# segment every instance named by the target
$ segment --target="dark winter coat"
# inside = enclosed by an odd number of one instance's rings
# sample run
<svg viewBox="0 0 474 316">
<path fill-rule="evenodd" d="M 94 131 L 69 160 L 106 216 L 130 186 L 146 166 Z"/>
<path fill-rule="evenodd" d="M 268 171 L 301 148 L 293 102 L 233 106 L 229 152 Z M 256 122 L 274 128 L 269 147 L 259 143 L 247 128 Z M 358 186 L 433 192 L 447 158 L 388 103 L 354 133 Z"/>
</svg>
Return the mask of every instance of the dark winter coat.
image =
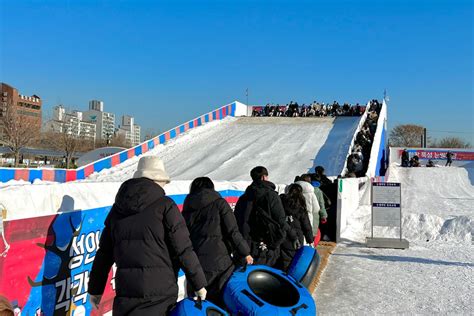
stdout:
<svg viewBox="0 0 474 316">
<path fill-rule="evenodd" d="M 286 195 L 280 195 L 285 212 L 287 222 L 290 227 L 292 234 L 296 235 L 301 246 L 303 245 L 305 240 L 309 244 L 313 242 L 314 238 L 311 224 L 306 210 L 304 206 L 297 207 L 291 206 Z M 294 256 L 297 249 L 295 249 L 293 241 L 288 238 L 281 244 L 281 248 L 280 269 L 286 270 Z"/>
<path fill-rule="evenodd" d="M 404 167 L 408 167 L 409 159 L 409 155 L 407 151 L 405 149 L 402 153 L 401 159 L 402 163 L 403 168 Z"/>
<path fill-rule="evenodd" d="M 255 264 L 265 264 L 270 266 L 274 265 L 279 256 L 279 248 L 289 230 L 289 226 L 286 222 L 284 209 L 278 194 L 275 190 L 275 185 L 268 181 L 260 180 L 256 180 L 248 187 L 243 195 L 239 199 L 235 208 L 235 214 L 240 231 L 250 247 L 252 256 Z M 256 213 L 257 206 L 272 218 L 278 227 L 277 228 L 283 235 L 282 239 L 274 244 L 270 241 L 261 239 L 261 230 L 257 229 L 252 219 Z M 267 245 L 266 249 L 261 247 L 262 242 Z M 292 235 L 289 237 L 293 240 L 296 239 L 296 236 Z"/>
<path fill-rule="evenodd" d="M 117 268 L 115 278 L 115 289 L 116 293 L 113 310 L 114 315 L 157 315 L 165 311 L 176 301 L 178 293 L 177 278 L 179 268 L 183 269 L 189 282 L 196 288 L 200 289 L 206 285 L 206 279 L 197 257 L 193 250 L 185 222 L 176 205 L 165 193 L 159 185 L 146 178 L 139 178 L 125 181 L 120 188 L 113 206 L 105 221 L 105 226 L 100 239 L 100 247 L 96 255 L 90 276 L 88 292 L 94 295 L 99 295 L 103 293 L 111 266 L 115 261 Z"/>
<path fill-rule="evenodd" d="M 447 162 L 452 162 L 453 153 L 449 152 L 448 151 L 446 155 L 447 159 Z"/>
<path fill-rule="evenodd" d="M 223 287 L 233 270 L 233 262 L 231 258 L 232 249 L 238 256 L 245 257 L 250 254 L 250 250 L 246 242 L 243 238 L 238 229 L 235 217 L 232 210 L 227 202 L 223 199 L 219 193 L 211 189 L 204 189 L 196 193 L 188 195 L 185 200 L 182 214 L 185 220 L 190 233 L 192 244 L 202 266 L 208 282 L 207 290 L 208 292 L 208 299 L 218 297 Z"/>
</svg>

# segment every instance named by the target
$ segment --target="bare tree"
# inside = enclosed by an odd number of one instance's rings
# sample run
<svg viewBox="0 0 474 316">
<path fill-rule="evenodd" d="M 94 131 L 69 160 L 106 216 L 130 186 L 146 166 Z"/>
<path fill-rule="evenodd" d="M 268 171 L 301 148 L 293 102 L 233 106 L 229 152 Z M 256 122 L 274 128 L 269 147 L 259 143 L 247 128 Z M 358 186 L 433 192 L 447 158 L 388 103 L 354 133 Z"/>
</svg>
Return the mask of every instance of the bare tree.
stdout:
<svg viewBox="0 0 474 316">
<path fill-rule="evenodd" d="M 131 146 L 128 142 L 125 137 L 125 135 L 118 133 L 116 133 L 112 139 L 110 145 L 113 146 L 119 147 L 128 148 Z"/>
<path fill-rule="evenodd" d="M 51 131 L 44 133 L 44 138 L 49 147 L 64 152 L 64 156 L 66 161 L 65 167 L 68 169 L 70 168 L 72 160 L 77 151 L 81 150 L 84 146 L 86 142 L 84 138 L 77 135 L 71 132 L 67 127 L 68 126 L 63 125 L 60 130 L 56 131 Z"/>
<path fill-rule="evenodd" d="M 390 145 L 396 147 L 419 147 L 421 144 L 421 139 L 423 135 L 424 127 L 422 126 L 410 124 L 406 124 L 404 125 L 399 125 L 393 128 L 390 134 Z"/>
<path fill-rule="evenodd" d="M 158 133 L 151 128 L 147 128 L 145 131 L 144 141 L 150 140 L 151 139 L 158 135 Z"/>
<path fill-rule="evenodd" d="M 81 143 L 80 144 L 80 148 L 79 146 L 78 151 L 83 152 L 88 152 L 95 149 L 95 141 L 92 139 L 83 139 Z"/>
<path fill-rule="evenodd" d="M 3 117 L 0 117 L 0 128 L 2 128 L 3 136 L 3 144 L 11 150 L 14 155 L 14 166 L 18 168 L 21 149 L 33 144 L 38 139 L 39 133 L 39 127 L 36 120 L 32 117 L 19 114 L 17 107 L 11 104 L 8 104 L 5 111 L 2 111 Z"/>
<path fill-rule="evenodd" d="M 457 137 L 446 137 L 436 142 L 435 141 L 432 147 L 445 148 L 469 148 L 472 146 L 467 142 L 465 142 L 461 139 Z"/>
</svg>

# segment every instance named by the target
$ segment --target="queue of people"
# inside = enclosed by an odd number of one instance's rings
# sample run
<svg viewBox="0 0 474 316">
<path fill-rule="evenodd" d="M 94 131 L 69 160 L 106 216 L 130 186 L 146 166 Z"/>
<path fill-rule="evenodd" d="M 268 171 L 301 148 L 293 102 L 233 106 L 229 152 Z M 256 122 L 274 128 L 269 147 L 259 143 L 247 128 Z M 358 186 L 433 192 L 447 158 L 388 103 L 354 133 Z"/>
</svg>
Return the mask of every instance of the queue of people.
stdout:
<svg viewBox="0 0 474 316">
<path fill-rule="evenodd" d="M 301 175 L 286 189 L 285 194 L 279 195 L 274 184 L 270 182 L 268 170 L 260 165 L 250 171 L 252 182 L 238 201 L 234 213 L 229 205 L 215 189 L 212 180 L 206 177 L 196 178 L 192 183 L 181 214 L 174 201 L 167 197 L 163 189 L 164 185 L 170 181 L 162 161 L 156 156 L 141 157 L 134 178 L 123 183 L 118 192 L 113 206 L 105 221 L 105 227 L 100 238 L 100 243 L 90 275 L 88 290 L 92 306 L 97 307 L 100 302 L 112 264 L 116 263 L 115 286 L 116 295 L 113 305 L 113 315 L 166 315 L 175 304 L 178 296 L 177 280 L 179 268 L 186 274 L 188 296 L 209 300 L 219 306 L 224 307 L 220 293 L 236 267 L 241 265 L 262 264 L 285 270 L 289 265 L 297 250 L 305 243 L 313 247 L 319 224 L 327 222 L 328 198 L 322 189 L 333 184 L 325 175 L 323 167 L 317 167 L 314 174 Z"/>
<path fill-rule="evenodd" d="M 360 131 L 357 133 L 355 141 L 350 154 L 347 159 L 346 167 L 347 167 L 346 177 L 363 177 L 367 171 L 373 141 L 377 127 L 377 121 L 381 111 L 382 105 L 378 100 L 372 100 L 369 105 L 368 115 Z"/>
<path fill-rule="evenodd" d="M 310 104 L 304 104 L 300 105 L 296 102 L 291 101 L 291 102 L 285 105 L 277 104 L 267 104 L 264 106 L 259 106 L 253 107 L 252 116 L 273 117 L 318 117 L 333 116 L 331 117 L 340 116 L 359 116 L 363 114 L 365 107 L 358 104 L 352 105 L 346 102 L 342 105 L 335 101 L 331 104 L 326 104 L 315 101 Z"/>
</svg>

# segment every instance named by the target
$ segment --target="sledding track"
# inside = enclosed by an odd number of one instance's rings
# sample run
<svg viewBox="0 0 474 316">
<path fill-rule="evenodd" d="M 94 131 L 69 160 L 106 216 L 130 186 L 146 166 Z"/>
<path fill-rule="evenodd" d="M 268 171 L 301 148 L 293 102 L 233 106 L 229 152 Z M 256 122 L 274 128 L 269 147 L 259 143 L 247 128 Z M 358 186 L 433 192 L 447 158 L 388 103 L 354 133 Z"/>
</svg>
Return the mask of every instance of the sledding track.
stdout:
<svg viewBox="0 0 474 316">
<path fill-rule="evenodd" d="M 254 166 L 261 165 L 265 166 L 269 169 L 271 181 L 278 183 L 290 183 L 296 175 L 304 173 L 317 164 L 328 166 L 325 171 L 329 175 L 336 175 L 340 173 L 343 167 L 345 158 L 349 149 L 351 139 L 359 121 L 360 117 L 324 118 L 278 118 L 244 117 L 238 118 L 230 117 L 220 121 L 212 122 L 184 134 L 146 153 L 145 155 L 157 155 L 163 159 L 167 170 L 173 180 L 191 180 L 200 176 L 208 176 L 215 180 L 239 181 L 244 180 L 250 180 L 249 172 Z M 135 171 L 139 157 L 134 157 L 117 166 L 89 176 L 88 181 L 123 181 L 132 177 Z M 339 141 L 335 142 L 331 135 L 338 135 Z M 323 154 L 318 154 L 323 147 Z"/>
</svg>

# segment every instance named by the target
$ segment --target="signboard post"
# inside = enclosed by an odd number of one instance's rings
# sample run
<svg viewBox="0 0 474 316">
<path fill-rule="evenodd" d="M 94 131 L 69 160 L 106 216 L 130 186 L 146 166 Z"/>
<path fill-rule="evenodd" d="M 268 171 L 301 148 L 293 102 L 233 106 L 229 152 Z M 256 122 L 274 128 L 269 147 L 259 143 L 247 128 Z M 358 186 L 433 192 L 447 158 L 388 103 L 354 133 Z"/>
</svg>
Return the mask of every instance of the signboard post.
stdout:
<svg viewBox="0 0 474 316">
<path fill-rule="evenodd" d="M 402 238 L 402 224 L 401 201 L 401 183 L 383 182 L 373 182 L 371 188 L 371 208 L 372 212 L 371 227 L 371 237 L 366 238 L 367 247 L 374 248 L 384 248 L 407 249 L 409 246 L 409 242 L 405 239 Z M 374 226 L 391 227 L 398 227 L 400 233 L 399 238 L 388 238 L 374 237 Z"/>
</svg>

